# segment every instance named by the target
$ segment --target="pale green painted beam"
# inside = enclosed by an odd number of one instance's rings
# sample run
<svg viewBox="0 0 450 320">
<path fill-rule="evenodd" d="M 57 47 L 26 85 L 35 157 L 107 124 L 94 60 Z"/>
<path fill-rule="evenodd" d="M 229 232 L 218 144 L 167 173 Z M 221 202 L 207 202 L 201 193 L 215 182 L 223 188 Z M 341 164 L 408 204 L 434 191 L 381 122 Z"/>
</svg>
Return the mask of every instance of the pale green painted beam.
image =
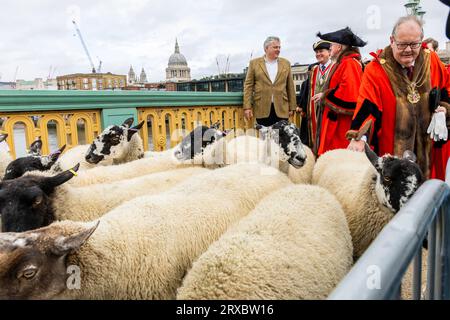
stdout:
<svg viewBox="0 0 450 320">
<path fill-rule="evenodd" d="M 0 112 L 21 112 L 59 110 L 64 111 L 68 110 L 97 109 L 114 109 L 146 107 L 209 106 L 242 106 L 243 102 L 243 93 L 220 93 L 186 92 L 161 92 L 127 91 L 28 91 L 0 90 Z"/>
</svg>

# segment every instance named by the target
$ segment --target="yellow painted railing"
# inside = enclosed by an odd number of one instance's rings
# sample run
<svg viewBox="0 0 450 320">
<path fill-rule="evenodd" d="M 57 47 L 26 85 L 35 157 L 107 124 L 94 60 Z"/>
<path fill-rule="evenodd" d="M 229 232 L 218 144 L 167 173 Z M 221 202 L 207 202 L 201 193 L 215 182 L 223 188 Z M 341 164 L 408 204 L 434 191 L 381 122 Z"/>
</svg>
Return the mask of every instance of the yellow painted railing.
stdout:
<svg viewBox="0 0 450 320">
<path fill-rule="evenodd" d="M 36 138 L 41 137 L 43 144 L 42 153 L 47 154 L 55 150 L 49 150 L 49 122 L 56 123 L 56 133 L 58 146 L 67 145 L 67 150 L 79 144 L 78 127 L 79 123 L 84 123 L 85 136 L 83 140 L 87 143 L 91 143 L 96 136 L 101 132 L 100 117 L 100 111 L 89 110 L 85 111 L 63 112 L 53 111 L 55 112 L 37 112 L 1 113 L 0 117 L 3 121 L 0 132 L 9 134 L 7 141 L 9 145 L 11 155 L 15 158 L 16 154 L 15 129 L 20 128 L 24 130 L 26 143 L 28 147 Z"/>
<path fill-rule="evenodd" d="M 140 132 L 143 139 L 145 151 L 149 150 L 149 139 L 152 139 L 153 150 L 162 151 L 174 146 L 182 140 L 181 130 L 191 131 L 198 124 L 210 125 L 219 121 L 222 129 L 247 129 L 253 127 L 253 123 L 244 122 L 242 106 L 225 106 L 223 107 L 183 107 L 147 108 L 138 108 L 138 116 L 139 122 L 145 120 L 147 125 L 144 125 Z M 100 111 L 89 110 L 63 113 L 55 112 L 15 113 L 2 113 L 0 117 L 4 120 L 0 132 L 6 133 L 13 138 L 7 139 L 12 157 L 16 158 L 16 148 L 14 136 L 14 130 L 18 125 L 22 127 L 25 133 L 26 145 L 29 146 L 37 137 L 41 137 L 43 144 L 43 154 L 49 154 L 50 150 L 48 125 L 52 120 L 56 125 L 56 130 L 58 146 L 66 145 L 68 149 L 78 145 L 80 141 L 77 126 L 83 121 L 85 132 L 84 143 L 90 143 L 101 132 L 100 117 Z M 295 116 L 291 120 L 299 126 L 299 117 Z M 166 145 L 167 137 L 170 137 L 170 145 Z"/>
<path fill-rule="evenodd" d="M 202 106 L 204 107 L 177 107 L 155 108 L 138 108 L 138 116 L 139 122 L 145 120 L 147 125 L 142 128 L 141 133 L 144 143 L 145 150 L 149 150 L 149 136 L 152 140 L 152 144 L 155 151 L 162 151 L 174 146 L 183 138 L 181 130 L 184 130 L 188 132 L 192 131 L 197 124 L 210 125 L 219 121 L 221 124 L 221 129 L 245 128 L 246 124 L 244 123 L 242 107 L 238 106 L 210 107 Z M 170 146 L 166 145 L 167 137 L 170 137 Z"/>
<path fill-rule="evenodd" d="M 242 106 L 208 107 L 188 107 L 144 108 L 138 108 L 138 116 L 139 122 L 146 121 L 147 125 L 144 126 L 140 132 L 143 139 L 145 151 L 149 151 L 149 139 L 152 139 L 153 151 L 162 151 L 172 147 L 179 143 L 183 138 L 182 134 L 184 129 L 184 133 L 192 131 L 196 125 L 200 124 L 208 126 L 219 121 L 221 124 L 220 128 L 223 130 L 230 129 L 244 129 L 253 128 L 254 124 L 244 121 Z M 300 124 L 300 117 L 296 114 L 289 120 L 299 126 Z M 170 137 L 169 145 L 167 145 L 167 137 Z"/>
<path fill-rule="evenodd" d="M 143 139 L 145 150 L 161 151 L 174 146 L 182 139 L 183 135 L 192 130 L 197 124 L 211 125 L 219 120 L 222 130 L 231 129 L 246 129 L 254 127 L 254 123 L 248 123 L 243 119 L 242 98 L 242 93 L 191 93 L 169 92 L 109 92 L 67 91 L 38 91 L 34 92 L 18 91 L 0 91 L 0 133 L 5 133 L 9 135 L 7 139 L 11 154 L 15 158 L 17 154 L 24 154 L 24 148 L 29 146 L 38 136 L 43 140 L 43 154 L 47 154 L 57 146 L 60 147 L 65 144 L 67 150 L 82 143 L 90 143 L 107 125 L 116 124 L 131 116 L 138 120 L 146 122 L 140 133 Z M 299 126 L 299 119 L 297 115 L 290 119 Z M 84 132 L 84 137 L 77 136 L 81 133 Z M 84 122 L 84 128 L 79 126 Z M 14 136 L 20 131 L 20 136 Z"/>
</svg>

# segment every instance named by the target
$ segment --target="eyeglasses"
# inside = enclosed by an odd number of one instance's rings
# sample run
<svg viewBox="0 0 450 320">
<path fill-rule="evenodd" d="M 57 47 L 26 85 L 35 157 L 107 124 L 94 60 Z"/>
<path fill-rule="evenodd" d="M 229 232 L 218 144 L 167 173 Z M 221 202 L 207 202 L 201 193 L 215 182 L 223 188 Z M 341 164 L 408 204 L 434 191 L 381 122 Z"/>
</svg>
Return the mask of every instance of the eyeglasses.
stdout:
<svg viewBox="0 0 450 320">
<path fill-rule="evenodd" d="M 394 38 L 394 41 L 396 45 L 399 50 L 404 50 L 409 46 L 412 50 L 420 48 L 420 47 L 422 44 L 422 42 L 407 43 L 397 42 Z"/>
</svg>

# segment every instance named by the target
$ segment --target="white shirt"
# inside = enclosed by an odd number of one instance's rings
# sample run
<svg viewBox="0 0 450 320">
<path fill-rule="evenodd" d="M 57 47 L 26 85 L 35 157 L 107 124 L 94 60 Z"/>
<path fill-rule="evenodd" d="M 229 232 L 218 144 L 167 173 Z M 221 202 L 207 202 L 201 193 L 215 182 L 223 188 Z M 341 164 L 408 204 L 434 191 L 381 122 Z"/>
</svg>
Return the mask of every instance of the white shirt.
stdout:
<svg viewBox="0 0 450 320">
<path fill-rule="evenodd" d="M 278 71 L 278 59 L 277 59 L 273 61 L 269 61 L 264 57 L 266 68 L 268 72 L 270 80 L 271 80 L 272 84 L 275 82 Z M 273 95 L 272 96 L 272 103 L 274 102 Z"/>
<path fill-rule="evenodd" d="M 266 68 L 267 70 L 271 81 L 274 83 L 278 72 L 278 59 L 275 60 L 270 62 L 265 58 L 264 57 Z"/>
</svg>

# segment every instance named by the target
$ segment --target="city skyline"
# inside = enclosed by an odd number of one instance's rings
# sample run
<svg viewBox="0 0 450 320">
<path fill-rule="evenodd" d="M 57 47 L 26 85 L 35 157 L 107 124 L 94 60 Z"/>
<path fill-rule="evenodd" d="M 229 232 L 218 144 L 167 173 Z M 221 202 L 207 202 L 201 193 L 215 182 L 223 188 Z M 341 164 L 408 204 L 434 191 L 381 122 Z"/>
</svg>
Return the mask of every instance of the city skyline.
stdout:
<svg viewBox="0 0 450 320">
<path fill-rule="evenodd" d="M 89 72 L 91 68 L 71 21 L 76 19 L 96 67 L 102 61 L 102 72 L 111 72 L 117 74 L 127 74 L 131 64 L 138 70 L 145 68 L 149 82 L 164 81 L 169 56 L 174 52 L 175 38 L 179 43 L 181 52 L 186 58 L 192 73 L 192 78 L 196 79 L 219 73 L 216 57 L 223 71 L 229 55 L 229 73 L 240 73 L 247 65 L 250 58 L 263 55 L 262 41 L 269 35 L 279 36 L 282 41 L 282 56 L 294 63 L 310 63 L 315 60 L 311 46 L 317 39 L 315 33 L 332 31 L 347 26 L 369 43 L 361 52 L 365 58 L 370 52 L 387 45 L 392 27 L 398 17 L 406 14 L 403 1 L 376 0 L 348 1 L 317 0 L 313 2 L 295 0 L 273 1 L 263 0 L 258 2 L 230 0 L 190 0 L 169 2 L 157 0 L 116 0 L 97 2 L 82 0 L 78 2 L 46 0 L 42 1 L 6 0 L 1 3 L 0 17 L 5 27 L 1 30 L 0 45 L 2 56 L 0 63 L 1 81 L 13 81 L 18 67 L 17 79 L 47 78 L 50 68 L 56 69 L 55 75 Z M 445 48 L 445 23 L 449 9 L 438 0 L 422 0 L 422 6 L 425 11 L 425 36 L 434 38 L 439 41 L 441 50 Z"/>
</svg>

